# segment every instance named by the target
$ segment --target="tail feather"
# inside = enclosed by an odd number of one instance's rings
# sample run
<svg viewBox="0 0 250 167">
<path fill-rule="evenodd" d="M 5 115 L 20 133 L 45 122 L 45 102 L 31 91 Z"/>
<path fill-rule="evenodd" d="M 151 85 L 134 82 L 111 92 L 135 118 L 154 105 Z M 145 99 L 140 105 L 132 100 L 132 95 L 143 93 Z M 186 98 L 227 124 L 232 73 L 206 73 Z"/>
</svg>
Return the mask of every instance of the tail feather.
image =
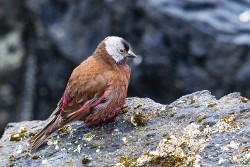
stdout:
<svg viewBox="0 0 250 167">
<path fill-rule="evenodd" d="M 50 120 L 48 124 L 38 133 L 35 135 L 34 139 L 31 144 L 31 153 L 34 153 L 35 152 L 37 148 L 39 148 L 42 144 L 50 135 L 51 134 L 62 127 L 64 125 L 61 125 L 59 120 L 57 119 L 61 119 L 57 116 L 56 116 L 51 120 Z"/>
<path fill-rule="evenodd" d="M 38 135 L 41 137 L 37 137 L 33 143 L 32 144 L 30 153 L 32 154 L 33 153 L 41 146 L 39 145 L 43 145 L 42 144 L 48 137 L 49 136 L 45 134 L 45 130 L 44 132 Z"/>
<path fill-rule="evenodd" d="M 74 112 L 66 115 L 61 114 L 58 106 L 56 109 L 47 120 L 48 124 L 37 134 L 36 134 L 32 143 L 31 144 L 31 153 L 34 153 L 36 150 L 50 135 L 51 134 L 59 129 L 65 125 L 75 121 L 77 120 L 81 120 L 83 118 L 87 117 L 87 115 L 89 115 L 91 110 L 90 109 L 89 103 L 84 104 L 81 108 Z"/>
</svg>

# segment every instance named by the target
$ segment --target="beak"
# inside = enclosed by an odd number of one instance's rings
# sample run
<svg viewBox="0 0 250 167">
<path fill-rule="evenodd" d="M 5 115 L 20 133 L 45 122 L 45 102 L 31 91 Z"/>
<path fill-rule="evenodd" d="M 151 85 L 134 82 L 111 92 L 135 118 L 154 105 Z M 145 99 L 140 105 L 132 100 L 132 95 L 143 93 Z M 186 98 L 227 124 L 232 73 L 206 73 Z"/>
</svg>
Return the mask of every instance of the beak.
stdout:
<svg viewBox="0 0 250 167">
<path fill-rule="evenodd" d="M 127 57 L 132 58 L 136 58 L 137 56 L 130 50 L 129 49 Z"/>
</svg>

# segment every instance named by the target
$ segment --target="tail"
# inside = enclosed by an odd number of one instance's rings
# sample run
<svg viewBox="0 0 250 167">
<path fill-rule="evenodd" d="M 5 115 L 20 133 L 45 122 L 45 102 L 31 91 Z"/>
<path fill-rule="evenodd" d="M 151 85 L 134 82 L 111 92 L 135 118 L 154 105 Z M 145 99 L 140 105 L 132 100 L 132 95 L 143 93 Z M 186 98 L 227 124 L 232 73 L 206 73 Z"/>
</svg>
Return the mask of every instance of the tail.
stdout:
<svg viewBox="0 0 250 167">
<path fill-rule="evenodd" d="M 65 113 L 61 114 L 62 110 L 61 112 L 59 105 L 58 106 L 48 119 L 48 123 L 39 133 L 35 135 L 33 142 L 31 144 L 31 153 L 34 153 L 36 150 L 50 135 L 51 134 L 59 129 L 65 125 L 75 121 L 78 120 L 80 120 L 90 114 L 91 110 L 90 109 L 91 106 L 90 105 L 89 103 L 86 103 L 79 109 L 78 110 L 71 113 Z M 100 99 L 96 102 L 99 102 L 103 99 Z M 62 100 L 59 102 L 60 103 Z"/>
<path fill-rule="evenodd" d="M 60 116 L 61 115 L 56 115 L 53 117 L 48 118 L 49 122 L 40 132 L 35 135 L 34 139 L 31 144 L 31 153 L 34 153 L 43 143 L 51 134 L 59 129 L 63 126 L 65 125 L 63 124 L 62 126 L 61 121 L 62 123 Z"/>
</svg>

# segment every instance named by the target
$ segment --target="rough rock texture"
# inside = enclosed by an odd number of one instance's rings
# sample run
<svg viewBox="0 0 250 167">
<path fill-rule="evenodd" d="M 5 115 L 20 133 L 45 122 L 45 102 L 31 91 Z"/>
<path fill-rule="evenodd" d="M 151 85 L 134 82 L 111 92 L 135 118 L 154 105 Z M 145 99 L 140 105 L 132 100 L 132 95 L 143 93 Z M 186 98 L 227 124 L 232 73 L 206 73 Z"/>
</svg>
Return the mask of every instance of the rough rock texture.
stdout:
<svg viewBox="0 0 250 167">
<path fill-rule="evenodd" d="M 218 100 L 207 91 L 200 91 L 182 97 L 168 105 L 163 105 L 155 102 L 147 98 L 128 98 L 123 113 L 119 114 L 112 122 L 104 124 L 100 126 L 87 128 L 80 122 L 74 123 L 62 129 L 56 133 L 34 154 L 30 155 L 28 151 L 30 137 L 43 125 L 44 121 L 35 121 L 15 123 L 11 123 L 6 127 L 5 132 L 0 141 L 0 164 L 6 166 L 10 165 L 19 166 L 112 166 L 157 166 L 161 165 L 170 166 L 194 166 L 198 165 L 207 166 L 250 166 L 249 136 L 250 132 L 250 101 L 246 98 L 242 97 L 239 93 L 232 93 Z"/>
<path fill-rule="evenodd" d="M 115 35 L 122 36 L 132 43 L 135 54 L 140 54 L 139 58 L 131 62 L 132 70 L 131 84 L 129 90 L 129 96 L 149 97 L 159 102 L 166 103 L 185 94 L 204 89 L 210 90 L 215 96 L 220 97 L 230 92 L 239 91 L 245 96 L 250 97 L 250 86 L 249 82 L 250 72 L 250 0 L 229 0 L 225 1 L 211 0 L 170 0 L 166 1 L 160 0 L 129 0 L 125 1 L 119 0 L 107 0 L 103 1 L 93 0 L 80 1 L 76 0 L 71 1 L 63 0 L 44 0 L 40 1 L 28 0 L 0 0 L 0 117 L 0 130 L 1 132 L 8 122 L 38 119 L 45 119 L 55 107 L 62 94 L 69 76 L 73 68 L 92 53 L 97 44 L 107 35 Z"/>
</svg>

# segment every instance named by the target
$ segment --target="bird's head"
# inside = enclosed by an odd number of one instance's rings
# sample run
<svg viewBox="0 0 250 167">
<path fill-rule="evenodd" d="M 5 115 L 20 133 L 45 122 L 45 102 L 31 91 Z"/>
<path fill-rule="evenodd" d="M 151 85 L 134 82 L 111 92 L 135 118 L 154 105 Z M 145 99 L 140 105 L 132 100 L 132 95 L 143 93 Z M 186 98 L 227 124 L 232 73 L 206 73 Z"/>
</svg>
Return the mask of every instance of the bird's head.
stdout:
<svg viewBox="0 0 250 167">
<path fill-rule="evenodd" d="M 105 47 L 106 50 L 109 55 L 114 59 L 116 63 L 121 63 L 126 61 L 128 57 L 129 58 L 133 58 L 137 57 L 131 50 L 127 41 L 120 37 L 113 36 L 109 36 L 104 39 Z"/>
</svg>

